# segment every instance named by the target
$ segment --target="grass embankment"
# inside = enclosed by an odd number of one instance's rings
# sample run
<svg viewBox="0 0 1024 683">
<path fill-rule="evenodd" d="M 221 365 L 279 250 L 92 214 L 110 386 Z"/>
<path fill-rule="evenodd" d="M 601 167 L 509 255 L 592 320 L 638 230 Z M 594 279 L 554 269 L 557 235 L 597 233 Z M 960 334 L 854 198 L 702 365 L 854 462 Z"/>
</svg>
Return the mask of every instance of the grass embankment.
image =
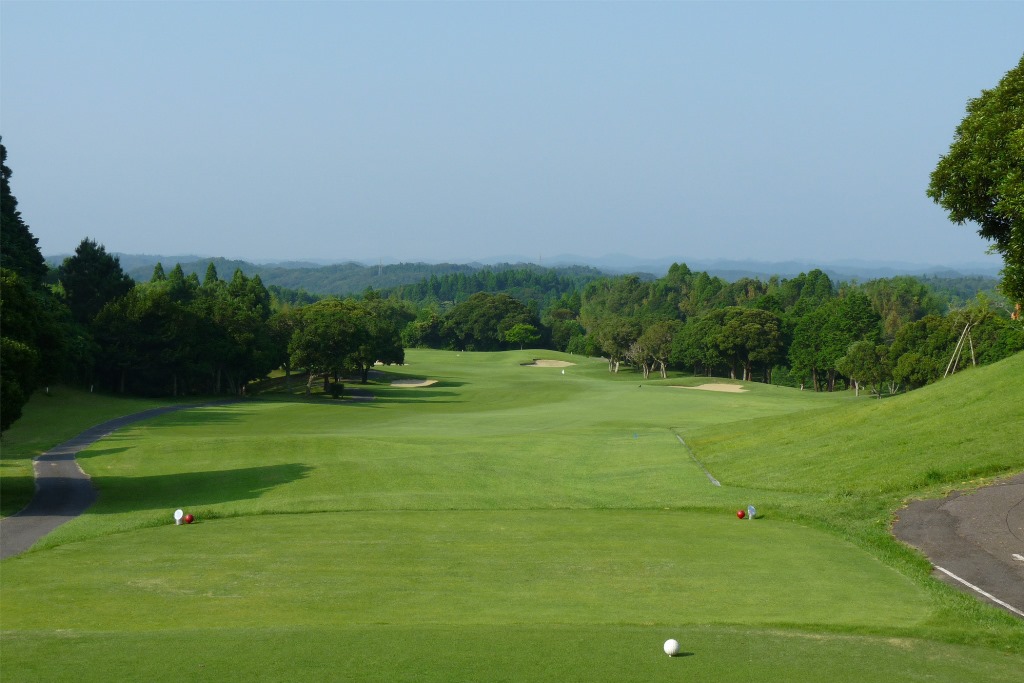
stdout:
<svg viewBox="0 0 1024 683">
<path fill-rule="evenodd" d="M 965 424 L 1000 409 L 985 402 L 1022 405 L 1021 387 L 1002 385 L 1002 372 L 1020 377 L 1024 356 L 903 397 L 876 402 L 754 385 L 743 395 L 679 390 L 679 380 L 641 382 L 636 375 L 609 376 L 603 362 L 544 353 L 579 364 L 561 369 L 523 367 L 531 353 L 459 354 L 413 350 L 406 365 L 370 386 L 376 401 L 313 399 L 263 400 L 174 414 L 128 427 L 83 453 L 79 460 L 101 491 L 100 503 L 26 554 L 3 563 L 3 680 L 47 680 L 73 668 L 80 680 L 132 677 L 150 680 L 616 680 L 1007 680 L 1024 665 L 1020 622 L 928 579 L 926 564 L 886 535 L 889 515 L 903 496 L 955 481 L 964 466 L 992 474 L 1024 464 L 999 457 L 1001 436 L 986 430 L 973 442 L 982 459 L 946 452 L 926 463 L 916 453 L 944 448 L 946 433 L 922 426 L 904 450 L 885 452 L 874 468 L 837 444 L 902 438 L 908 420 L 924 419 L 929 396 L 970 384 L 978 399 L 945 405 Z M 713 488 L 672 432 L 681 432 L 724 485 Z M 669 660 L 659 650 L 664 638 L 676 637 L 690 656 Z M 198 515 L 199 525 L 174 527 L 169 515 L 178 506 Z M 398 377 L 438 379 L 431 388 L 390 387 Z M 764 518 L 740 523 L 732 513 L 752 502 Z"/>
</svg>

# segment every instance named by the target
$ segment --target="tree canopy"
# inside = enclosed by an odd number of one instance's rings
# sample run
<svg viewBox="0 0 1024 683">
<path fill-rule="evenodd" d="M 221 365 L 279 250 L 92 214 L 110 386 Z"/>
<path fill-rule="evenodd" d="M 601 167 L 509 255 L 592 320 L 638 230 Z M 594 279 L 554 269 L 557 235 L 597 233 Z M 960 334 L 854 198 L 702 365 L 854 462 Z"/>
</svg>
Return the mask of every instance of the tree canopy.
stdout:
<svg viewBox="0 0 1024 683">
<path fill-rule="evenodd" d="M 1017 66 L 1009 71 L 995 87 L 968 102 L 966 115 L 957 128 L 948 153 L 941 158 L 933 172 L 927 195 L 948 211 L 950 219 L 958 224 L 970 221 L 979 225 L 979 235 L 994 241 L 994 247 L 1004 258 L 1003 292 L 1017 303 L 1024 301 L 1024 55 Z"/>
<path fill-rule="evenodd" d="M 31 287 L 37 287 L 42 283 L 47 271 L 44 259 L 38 247 L 38 239 L 33 236 L 20 214 L 17 200 L 11 191 L 10 182 L 12 171 L 7 165 L 7 149 L 0 141 L 0 266 L 14 272 Z"/>
<path fill-rule="evenodd" d="M 9 181 L 12 173 L 6 164 L 7 149 L 0 142 L 0 160 L 2 187 L 0 202 L 0 431 L 4 431 L 20 416 L 22 407 L 39 384 L 59 376 L 66 363 L 68 342 L 76 337 L 69 328 L 67 310 L 44 284 L 47 268 L 34 237 L 17 209 L 17 201 L 11 192 Z"/>
<path fill-rule="evenodd" d="M 107 253 L 104 246 L 86 237 L 77 247 L 73 256 L 66 258 L 58 269 L 57 274 L 64 291 L 66 302 L 76 322 L 83 324 L 89 323 L 108 302 L 125 295 L 134 285 L 134 281 L 122 271 L 118 257 Z"/>
</svg>

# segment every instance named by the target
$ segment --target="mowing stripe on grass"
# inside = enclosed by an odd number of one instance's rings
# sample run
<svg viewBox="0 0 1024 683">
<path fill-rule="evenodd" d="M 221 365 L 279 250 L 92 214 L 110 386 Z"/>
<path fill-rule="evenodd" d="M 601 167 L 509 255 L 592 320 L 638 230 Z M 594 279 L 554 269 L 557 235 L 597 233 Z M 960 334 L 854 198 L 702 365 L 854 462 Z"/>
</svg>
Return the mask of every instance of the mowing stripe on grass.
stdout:
<svg viewBox="0 0 1024 683">
<path fill-rule="evenodd" d="M 688 445 L 678 433 L 673 432 L 682 445 L 686 448 L 691 458 L 706 475 L 710 481 L 715 486 L 721 486 L 720 482 L 718 481 L 696 457 Z"/>
<path fill-rule="evenodd" d="M 989 593 L 940 566 L 935 565 L 935 568 L 978 593 L 999 605 L 1024 618 L 1024 612 L 995 597 Z"/>
</svg>

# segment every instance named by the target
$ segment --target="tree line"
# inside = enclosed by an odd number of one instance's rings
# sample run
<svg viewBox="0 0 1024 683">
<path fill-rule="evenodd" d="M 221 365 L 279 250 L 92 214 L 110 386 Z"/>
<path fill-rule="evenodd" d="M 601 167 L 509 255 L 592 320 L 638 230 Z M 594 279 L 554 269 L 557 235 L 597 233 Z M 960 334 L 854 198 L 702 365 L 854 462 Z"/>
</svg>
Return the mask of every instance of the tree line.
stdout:
<svg viewBox="0 0 1024 683">
<path fill-rule="evenodd" d="M 1008 307 L 981 296 L 965 307 L 950 309 L 948 303 L 915 277 L 877 279 L 866 283 L 834 283 L 820 269 L 789 279 L 744 279 L 731 283 L 676 263 L 665 277 L 648 283 L 629 276 L 592 283 L 583 290 L 575 318 L 563 311 L 562 319 L 577 322 L 582 330 L 572 336 L 563 350 L 605 356 L 613 373 L 624 363 L 647 375 L 656 368 L 663 377 L 667 368 L 688 369 L 696 374 L 716 375 L 829 391 L 851 386 L 867 386 L 880 395 L 883 384 L 892 392 L 922 386 L 970 363 L 989 363 L 1024 349 L 1024 325 L 1012 319 Z M 968 339 L 971 351 L 950 365 L 961 337 Z"/>
<path fill-rule="evenodd" d="M 427 278 L 417 286 L 380 293 L 368 288 L 361 297 L 306 299 L 235 270 L 230 279 L 222 279 L 211 261 L 204 276 L 156 265 L 148 282 L 136 283 L 123 272 L 116 257 L 88 237 L 49 277 L 36 243 L 13 206 L 4 225 L 20 225 L 20 231 L 4 229 L 3 272 L 3 429 L 17 418 L 22 404 L 40 382 L 66 381 L 110 391 L 148 395 L 235 394 L 277 368 L 306 371 L 310 389 L 315 378 L 322 378 L 324 391 L 338 395 L 344 376 L 366 383 L 374 363 L 402 363 L 408 346 L 485 352 L 531 346 L 606 358 L 611 373 L 627 366 L 645 377 L 674 370 L 833 391 L 852 386 L 880 395 L 920 387 L 970 363 L 989 363 L 1024 349 L 1024 326 L 1010 317 L 1007 307 L 981 295 L 968 305 L 950 309 L 949 300 L 915 277 L 886 278 L 862 283 L 835 283 L 819 269 L 791 278 L 745 278 L 732 282 L 675 263 L 664 277 L 648 280 L 632 275 L 591 279 L 581 287 L 558 275 L 522 270 Z M 545 292 L 525 302 L 506 292 L 476 291 L 460 301 L 440 305 L 437 292 L 459 298 L 471 289 L 492 286 L 524 291 L 523 282 Z"/>
</svg>

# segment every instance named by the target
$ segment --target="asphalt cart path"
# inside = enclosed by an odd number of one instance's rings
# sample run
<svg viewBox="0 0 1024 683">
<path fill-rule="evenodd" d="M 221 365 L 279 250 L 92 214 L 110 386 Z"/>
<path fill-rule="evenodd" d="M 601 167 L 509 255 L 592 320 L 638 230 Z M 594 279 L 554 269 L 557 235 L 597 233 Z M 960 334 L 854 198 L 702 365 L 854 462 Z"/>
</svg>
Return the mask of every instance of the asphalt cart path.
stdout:
<svg viewBox="0 0 1024 683">
<path fill-rule="evenodd" d="M 29 504 L 15 515 L 0 520 L 0 560 L 22 553 L 51 531 L 81 514 L 95 502 L 97 494 L 88 475 L 81 470 L 75 459 L 77 453 L 124 426 L 171 412 L 213 405 L 222 405 L 236 401 L 214 403 L 165 406 L 117 418 L 95 426 L 35 458 L 33 462 L 36 491 Z"/>
<path fill-rule="evenodd" d="M 892 530 L 896 537 L 923 552 L 935 568 L 932 574 L 937 578 L 1024 619 L 1024 472 L 989 486 L 970 492 L 952 492 L 945 499 L 914 501 L 900 512 Z"/>
</svg>

